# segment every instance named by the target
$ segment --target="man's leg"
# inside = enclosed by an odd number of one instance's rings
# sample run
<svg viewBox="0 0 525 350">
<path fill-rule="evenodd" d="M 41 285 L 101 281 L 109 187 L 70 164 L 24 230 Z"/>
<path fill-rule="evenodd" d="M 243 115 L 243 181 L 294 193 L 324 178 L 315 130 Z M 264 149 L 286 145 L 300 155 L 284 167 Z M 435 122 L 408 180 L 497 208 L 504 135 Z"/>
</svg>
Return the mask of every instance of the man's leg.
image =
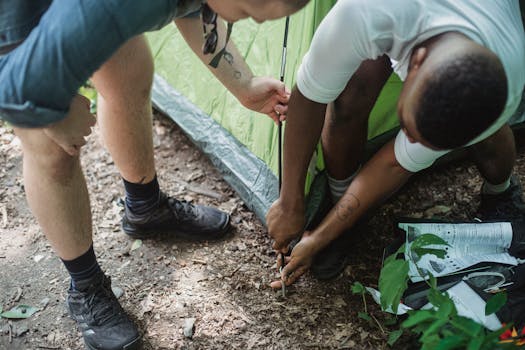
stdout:
<svg viewBox="0 0 525 350">
<path fill-rule="evenodd" d="M 15 132 L 22 142 L 23 152 L 23 164 L 24 186 L 28 202 L 33 214 L 36 218 L 48 240 L 59 257 L 65 260 L 71 260 L 85 253 L 92 244 L 92 224 L 88 193 L 85 181 L 80 165 L 79 158 L 70 156 L 39 129 L 20 129 L 16 128 Z"/>
<path fill-rule="evenodd" d="M 156 233 L 168 232 L 192 239 L 215 239 L 221 237 L 229 227 L 229 216 L 213 208 L 193 205 L 170 198 L 160 191 L 155 169 L 152 136 L 152 115 L 150 98 L 153 74 L 153 59 L 145 37 L 141 35 L 131 39 L 114 54 L 95 74 L 92 80 L 99 94 L 98 113 L 99 123 L 104 140 L 123 178 L 126 192 L 126 211 L 123 221 L 123 229 L 130 236 L 144 238 Z"/>
<path fill-rule="evenodd" d="M 323 153 L 326 167 L 332 183 L 342 183 L 342 193 L 336 190 L 337 185 L 332 187 L 335 202 L 340 198 L 350 183 L 353 176 L 359 169 L 362 159 L 365 146 L 367 141 L 368 123 L 369 116 L 382 89 L 392 72 L 390 60 L 386 55 L 374 60 L 369 60 L 362 63 L 347 85 L 345 89 L 333 104 L 329 104 L 322 133 L 322 139 Z"/>
<path fill-rule="evenodd" d="M 323 154 L 328 175 L 328 181 L 333 203 L 337 202 L 342 196 L 359 170 L 367 140 L 368 124 L 369 116 L 382 89 L 392 72 L 390 60 L 385 55 L 377 59 L 363 62 L 351 79 L 342 93 L 333 104 L 329 105 L 326 115 L 322 135 Z M 310 272 L 317 278 L 324 280 L 334 278 L 343 270 L 346 264 L 347 256 L 346 249 L 349 232 L 346 232 L 316 256 Z"/>
<path fill-rule="evenodd" d="M 522 199 L 522 191 L 521 186 L 517 177 L 512 175 L 512 170 L 514 166 L 516 158 L 516 151 L 514 137 L 512 131 L 507 124 L 494 134 L 482 141 L 471 146 L 469 150 L 472 157 L 480 173 L 484 179 L 484 183 L 481 190 L 481 203 L 477 213 L 483 219 L 488 220 L 495 219 L 510 220 L 522 218 L 525 213 L 525 204 Z"/>
<path fill-rule="evenodd" d="M 111 290 L 109 281 L 102 272 L 96 260 L 92 244 L 92 226 L 88 192 L 78 157 L 72 157 L 56 144 L 40 129 L 18 129 L 14 131 L 21 140 L 24 154 L 23 165 L 24 183 L 28 202 L 43 231 L 56 253 L 63 261 L 72 278 L 67 303 L 72 317 L 78 321 L 87 345 L 99 349 L 118 349 L 129 348 L 138 342 L 139 335 L 133 323 L 125 314 Z"/>
</svg>

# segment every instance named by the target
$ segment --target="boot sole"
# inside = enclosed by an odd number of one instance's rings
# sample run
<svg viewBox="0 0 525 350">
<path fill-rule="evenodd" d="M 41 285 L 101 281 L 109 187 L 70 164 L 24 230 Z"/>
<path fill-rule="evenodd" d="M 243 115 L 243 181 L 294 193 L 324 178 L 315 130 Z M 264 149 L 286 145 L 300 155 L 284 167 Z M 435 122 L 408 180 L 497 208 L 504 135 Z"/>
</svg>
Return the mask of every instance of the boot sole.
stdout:
<svg viewBox="0 0 525 350">
<path fill-rule="evenodd" d="M 119 350 L 138 350 L 141 344 L 141 336 L 138 337 L 129 343 L 125 345 L 120 349 Z M 92 350 L 103 350 L 103 349 L 92 346 L 86 342 L 84 342 L 85 345 L 87 349 Z"/>
</svg>

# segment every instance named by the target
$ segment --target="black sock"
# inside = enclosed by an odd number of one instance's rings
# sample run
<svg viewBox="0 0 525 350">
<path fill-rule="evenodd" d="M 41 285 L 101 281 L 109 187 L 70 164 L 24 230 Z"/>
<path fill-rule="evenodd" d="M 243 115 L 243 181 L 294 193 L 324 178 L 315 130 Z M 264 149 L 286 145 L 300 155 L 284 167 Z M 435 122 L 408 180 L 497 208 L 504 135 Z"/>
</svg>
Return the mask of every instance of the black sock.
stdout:
<svg viewBox="0 0 525 350">
<path fill-rule="evenodd" d="M 125 203 L 128 208 L 133 214 L 139 215 L 148 213 L 151 209 L 155 208 L 158 202 L 160 190 L 156 175 L 150 183 L 142 184 L 132 183 L 123 179 L 126 195 Z"/>
<path fill-rule="evenodd" d="M 95 276 L 97 273 L 102 271 L 98 263 L 93 249 L 93 245 L 92 244 L 88 250 L 85 253 L 78 257 L 72 260 L 65 260 L 61 259 L 69 273 L 71 277 L 71 285 L 74 290 L 76 281 L 85 280 Z"/>
</svg>

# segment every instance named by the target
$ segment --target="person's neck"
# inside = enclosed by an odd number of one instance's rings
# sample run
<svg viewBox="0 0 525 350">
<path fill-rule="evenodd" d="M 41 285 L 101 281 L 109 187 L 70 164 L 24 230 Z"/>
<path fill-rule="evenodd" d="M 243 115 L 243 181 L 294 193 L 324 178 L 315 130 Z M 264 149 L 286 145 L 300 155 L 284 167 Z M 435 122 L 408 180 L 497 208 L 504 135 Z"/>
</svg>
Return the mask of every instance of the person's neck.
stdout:
<svg viewBox="0 0 525 350">
<path fill-rule="evenodd" d="M 425 61 L 429 62 L 432 61 L 439 61 L 450 58 L 453 55 L 470 50 L 475 51 L 482 48 L 475 42 L 463 34 L 458 32 L 446 32 L 430 38 L 417 45 L 412 51 L 412 56 L 420 48 L 426 48 L 426 56 Z"/>
</svg>

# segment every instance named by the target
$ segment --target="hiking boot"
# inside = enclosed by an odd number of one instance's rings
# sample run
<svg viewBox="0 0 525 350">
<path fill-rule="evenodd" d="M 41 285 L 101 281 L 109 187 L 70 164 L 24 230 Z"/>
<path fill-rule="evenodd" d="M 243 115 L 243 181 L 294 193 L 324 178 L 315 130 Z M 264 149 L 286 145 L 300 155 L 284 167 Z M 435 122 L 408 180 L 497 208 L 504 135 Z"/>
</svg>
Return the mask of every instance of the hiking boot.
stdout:
<svg viewBox="0 0 525 350">
<path fill-rule="evenodd" d="M 125 233 L 134 238 L 147 238 L 157 234 L 168 234 L 185 239 L 196 240 L 208 240 L 219 239 L 227 232 L 230 227 L 230 219 L 229 215 L 217 209 L 205 206 L 195 205 L 189 203 L 185 201 L 179 201 L 160 192 L 158 204 L 156 208 L 149 213 L 140 216 L 133 213 L 125 205 L 125 213 L 122 220 L 122 228 Z"/>
<path fill-rule="evenodd" d="M 77 322 L 78 326 L 82 333 L 87 348 L 91 350 L 124 350 L 137 349 L 139 346 L 140 336 L 135 325 L 122 308 L 112 291 L 110 279 L 100 272 L 95 277 L 75 283 L 75 289 L 69 289 L 66 301 L 70 316 Z"/>
<path fill-rule="evenodd" d="M 481 202 L 477 212 L 480 219 L 485 220 L 496 220 L 511 221 L 525 217 L 525 204 L 522 198 L 522 189 L 518 176 L 512 175 L 509 188 L 500 194 L 487 194 L 481 193 Z"/>
<path fill-rule="evenodd" d="M 347 230 L 315 256 L 312 264 L 310 268 L 311 273 L 316 279 L 324 281 L 334 279 L 343 272 L 348 263 L 348 237 L 351 233 Z"/>
</svg>

